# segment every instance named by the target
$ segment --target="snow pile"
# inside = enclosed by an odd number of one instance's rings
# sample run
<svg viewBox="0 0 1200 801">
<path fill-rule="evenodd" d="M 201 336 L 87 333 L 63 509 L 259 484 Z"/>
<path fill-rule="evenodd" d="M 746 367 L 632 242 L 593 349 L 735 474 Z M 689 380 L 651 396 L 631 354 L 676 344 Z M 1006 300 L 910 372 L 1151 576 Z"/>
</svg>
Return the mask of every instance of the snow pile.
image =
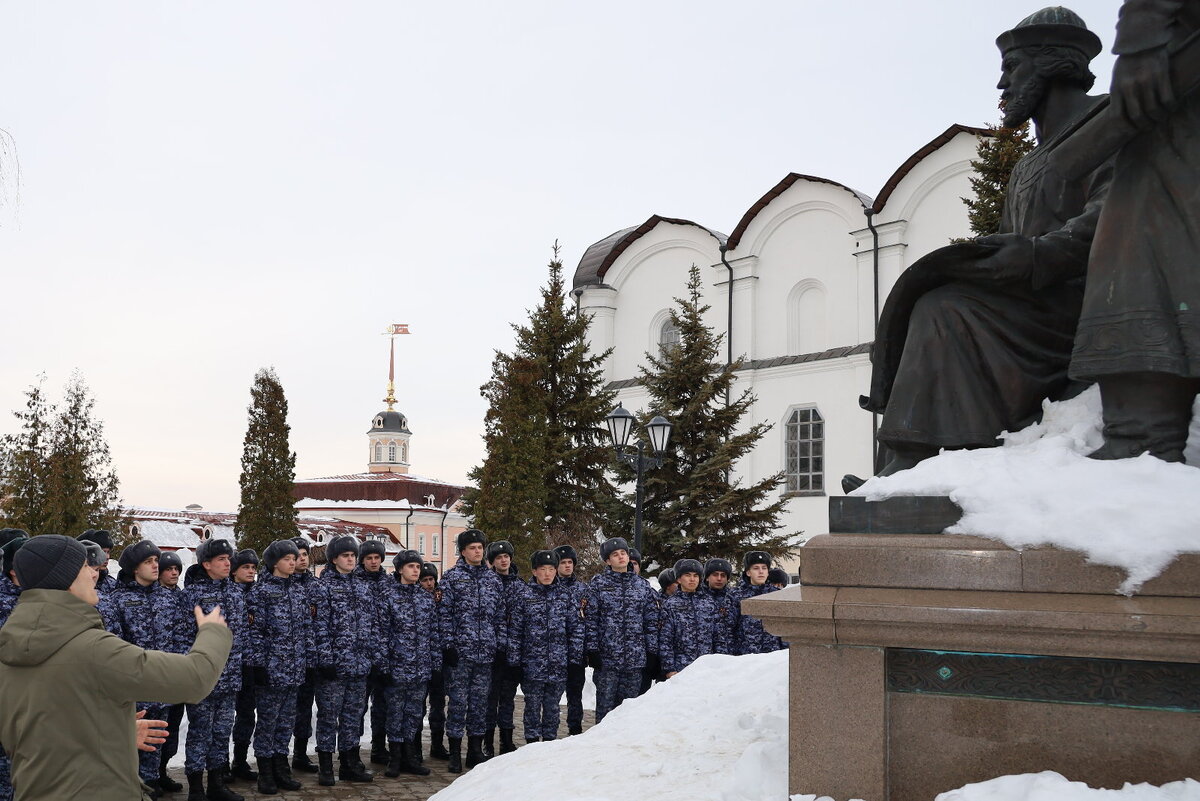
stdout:
<svg viewBox="0 0 1200 801">
<path fill-rule="evenodd" d="M 897 475 L 872 478 L 852 494 L 873 500 L 912 495 L 949 495 L 964 511 L 963 519 L 946 533 L 972 534 L 997 539 L 1016 549 L 1034 546 L 1052 546 L 1084 552 L 1091 562 L 1123 568 L 1128 576 L 1119 591 L 1130 595 L 1164 570 L 1179 553 L 1200 551 L 1200 469 L 1192 465 L 1200 465 L 1200 402 L 1193 420 L 1187 455 L 1190 465 L 1165 463 L 1150 456 L 1114 461 L 1094 461 L 1085 457 L 1102 444 L 1099 389 L 1094 386 L 1076 398 L 1058 403 L 1044 402 L 1044 420 L 1019 432 L 1002 434 L 1002 447 L 965 451 L 947 451 Z"/>
<path fill-rule="evenodd" d="M 1053 771 L 1046 771 L 1042 773 L 1007 776 L 972 784 L 937 796 L 936 801 L 1200 801 L 1200 782 L 1190 779 L 1168 783 L 1158 787 L 1148 784 L 1126 784 L 1120 789 L 1095 789 L 1082 782 L 1074 782 Z"/>
<path fill-rule="evenodd" d="M 768 654 L 735 657 L 720 655 L 704 656 L 667 682 L 656 684 L 646 695 L 624 702 L 598 725 L 577 736 L 525 746 L 476 767 L 433 796 L 429 801 L 564 801 L 609 801 L 613 799 L 686 798 L 690 801 L 762 801 L 787 798 L 787 650 Z"/>
</svg>

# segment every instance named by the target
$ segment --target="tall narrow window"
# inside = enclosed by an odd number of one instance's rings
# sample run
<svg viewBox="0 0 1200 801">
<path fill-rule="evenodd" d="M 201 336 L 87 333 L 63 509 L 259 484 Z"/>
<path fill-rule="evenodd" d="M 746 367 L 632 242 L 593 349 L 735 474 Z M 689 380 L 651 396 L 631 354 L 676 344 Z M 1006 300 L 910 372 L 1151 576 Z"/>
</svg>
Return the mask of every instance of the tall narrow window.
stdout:
<svg viewBox="0 0 1200 801">
<path fill-rule="evenodd" d="M 400 459 L 403 463 L 407 461 L 407 445 L 401 445 L 400 455 Z"/>
<path fill-rule="evenodd" d="M 396 462 L 396 446 L 393 444 L 388 446 L 388 462 Z"/>
<path fill-rule="evenodd" d="M 418 534 L 418 552 L 423 556 L 425 552 L 425 534 Z"/>
<path fill-rule="evenodd" d="M 668 349 L 679 346 L 681 339 L 680 330 L 678 326 L 672 319 L 668 319 L 663 325 L 660 330 L 659 341 L 659 347 L 661 352 L 666 353 Z"/>
<path fill-rule="evenodd" d="M 802 408 L 791 411 L 785 426 L 785 471 L 786 491 L 790 493 L 824 494 L 824 421 L 817 408 Z"/>
<path fill-rule="evenodd" d="M 376 443 L 374 451 L 374 461 L 379 462 L 383 461 L 383 447 L 381 443 Z"/>
<path fill-rule="evenodd" d="M 431 535 L 432 545 L 432 556 L 439 556 L 440 546 L 440 535 Z"/>
</svg>

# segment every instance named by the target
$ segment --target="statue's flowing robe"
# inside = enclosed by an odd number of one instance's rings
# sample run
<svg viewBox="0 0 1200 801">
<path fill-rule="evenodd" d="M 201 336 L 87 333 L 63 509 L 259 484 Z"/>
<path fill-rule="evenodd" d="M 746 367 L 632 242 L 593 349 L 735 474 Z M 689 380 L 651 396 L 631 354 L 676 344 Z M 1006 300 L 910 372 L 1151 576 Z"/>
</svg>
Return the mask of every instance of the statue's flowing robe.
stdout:
<svg viewBox="0 0 1200 801">
<path fill-rule="evenodd" d="M 1086 290 L 1070 368 L 1071 377 L 1092 382 L 1108 375 L 1147 372 L 1167 373 L 1186 378 L 1200 378 L 1200 95 L 1193 93 L 1163 122 L 1137 136 L 1116 156 L 1111 191 L 1099 220 L 1088 269 Z M 1180 42 L 1200 30 L 1200 3 L 1195 0 L 1127 0 L 1122 8 L 1114 51 L 1119 55 L 1139 53 Z"/>
<path fill-rule="evenodd" d="M 1015 166 L 1010 182 L 1000 231 L 1030 238 L 1031 278 L 1010 283 L 975 282 L 969 278 L 971 265 L 994 251 L 987 244 L 970 242 L 943 247 L 915 262 L 898 280 L 882 310 L 872 354 L 873 371 L 871 393 L 861 405 L 883 415 L 877 439 L 893 449 L 908 446 L 961 448 L 995 446 L 999 433 L 1015 430 L 1038 418 L 1043 398 L 1061 399 L 1071 386 L 1068 368 L 1081 305 L 1088 254 L 1111 175 L 1109 162 L 1073 185 L 1052 187 L 1043 178 L 1048 156 L 1074 133 L 1087 113 L 1057 137 L 1035 148 Z"/>
</svg>

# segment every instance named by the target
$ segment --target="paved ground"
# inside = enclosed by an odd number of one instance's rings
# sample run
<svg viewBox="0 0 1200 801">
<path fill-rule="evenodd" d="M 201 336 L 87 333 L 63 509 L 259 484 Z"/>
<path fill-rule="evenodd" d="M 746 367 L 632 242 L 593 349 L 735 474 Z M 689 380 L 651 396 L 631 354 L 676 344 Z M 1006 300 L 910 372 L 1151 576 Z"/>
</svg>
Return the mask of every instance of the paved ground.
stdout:
<svg viewBox="0 0 1200 801">
<path fill-rule="evenodd" d="M 235 781 L 230 788 L 248 799 L 303 799 L 307 801 L 341 801 L 393 799 L 397 801 L 424 801 L 448 785 L 457 777 L 446 770 L 446 761 L 428 758 L 429 734 L 427 729 L 422 736 L 426 766 L 432 770 L 428 777 L 405 775 L 392 779 L 383 776 L 383 766 L 367 765 L 375 774 L 375 780 L 370 783 L 339 782 L 334 787 L 319 787 L 315 774 L 296 774 L 297 779 L 305 785 L 300 791 L 283 792 L 275 796 L 263 796 L 255 792 L 255 782 Z M 186 779 L 181 770 L 172 769 L 170 773 L 175 780 L 185 785 L 184 792 L 162 797 L 165 801 L 186 799 Z M 515 740 L 518 745 L 523 744 L 521 720 L 524 699 L 518 694 L 516 701 L 517 736 Z M 594 712 L 585 709 L 583 726 L 585 730 L 594 725 Z M 367 764 L 369 755 L 369 743 L 363 743 L 362 758 Z M 559 736 L 566 735 L 565 706 Z M 335 772 L 338 758 L 335 756 Z"/>
</svg>

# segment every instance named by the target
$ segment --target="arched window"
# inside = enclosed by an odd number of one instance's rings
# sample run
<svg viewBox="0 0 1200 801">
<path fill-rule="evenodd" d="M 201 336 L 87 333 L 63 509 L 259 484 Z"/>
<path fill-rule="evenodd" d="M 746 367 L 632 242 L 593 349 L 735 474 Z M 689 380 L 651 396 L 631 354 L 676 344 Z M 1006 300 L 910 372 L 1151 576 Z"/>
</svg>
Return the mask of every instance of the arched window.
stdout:
<svg viewBox="0 0 1200 801">
<path fill-rule="evenodd" d="M 792 493 L 819 495 L 824 493 L 824 421 L 817 408 L 810 407 L 791 410 L 785 424 L 785 492 Z"/>
<path fill-rule="evenodd" d="M 659 333 L 659 344 L 660 352 L 666 353 L 668 349 L 679 346 L 681 339 L 680 329 L 673 319 L 668 318 L 663 324 Z"/>
<path fill-rule="evenodd" d="M 140 540 L 141 538 L 140 527 L 135 523 L 130 526 L 130 533 L 131 537 L 135 540 Z"/>
<path fill-rule="evenodd" d="M 376 443 L 374 450 L 374 461 L 379 462 L 383 461 L 383 447 L 381 443 Z"/>
<path fill-rule="evenodd" d="M 390 444 L 388 447 L 388 462 L 396 462 L 397 450 L 395 444 Z"/>
<path fill-rule="evenodd" d="M 810 278 L 800 281 L 790 292 L 787 303 L 789 353 L 795 355 L 821 352 L 833 346 L 830 337 L 826 289 L 819 281 Z"/>
</svg>

